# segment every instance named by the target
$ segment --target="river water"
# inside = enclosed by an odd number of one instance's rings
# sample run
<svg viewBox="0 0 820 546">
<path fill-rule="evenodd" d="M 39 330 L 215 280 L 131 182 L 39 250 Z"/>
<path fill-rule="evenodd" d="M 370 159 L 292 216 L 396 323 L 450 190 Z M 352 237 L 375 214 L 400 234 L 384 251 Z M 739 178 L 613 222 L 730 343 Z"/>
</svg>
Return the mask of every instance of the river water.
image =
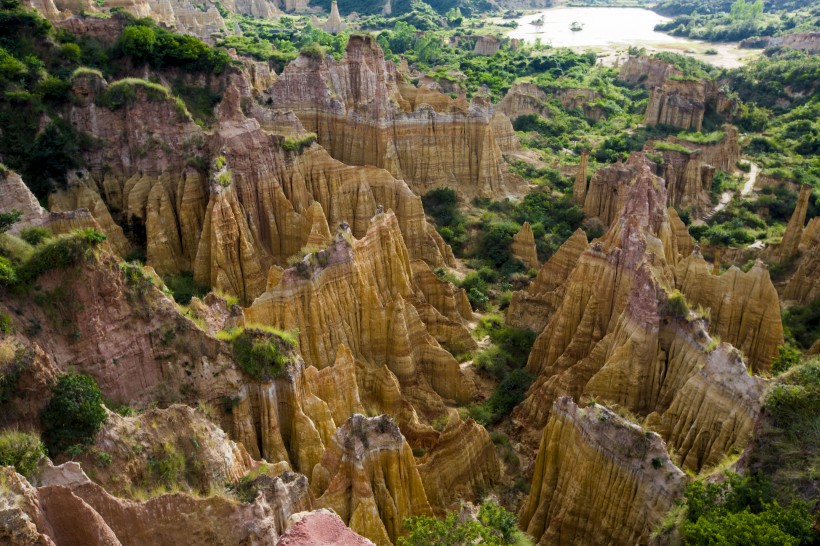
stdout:
<svg viewBox="0 0 820 546">
<path fill-rule="evenodd" d="M 569 47 L 579 51 L 588 49 L 611 54 L 602 61 L 606 64 L 610 64 L 623 55 L 623 51 L 629 46 L 646 47 L 650 52 L 664 50 L 691 54 L 704 61 L 727 68 L 740 65 L 749 57 L 759 54 L 757 50 L 739 50 L 736 44 L 718 44 L 676 37 L 654 30 L 654 26 L 670 19 L 649 10 L 638 8 L 604 7 L 555 7 L 530 13 L 517 19 L 518 27 L 506 33 L 509 37 L 534 42 L 540 37 L 542 43 L 557 47 Z M 574 22 L 582 23 L 582 31 L 570 31 L 570 25 Z M 538 26 L 530 24 L 543 16 L 543 25 Z M 706 55 L 708 49 L 712 55 Z"/>
</svg>

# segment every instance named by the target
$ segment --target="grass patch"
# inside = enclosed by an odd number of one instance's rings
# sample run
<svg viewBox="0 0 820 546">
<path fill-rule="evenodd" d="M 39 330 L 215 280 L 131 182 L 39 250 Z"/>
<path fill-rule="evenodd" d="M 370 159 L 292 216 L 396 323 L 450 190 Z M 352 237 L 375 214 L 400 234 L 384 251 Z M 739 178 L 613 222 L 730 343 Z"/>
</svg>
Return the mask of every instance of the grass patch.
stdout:
<svg viewBox="0 0 820 546">
<path fill-rule="evenodd" d="M 13 466 L 17 472 L 30 480 L 34 475 L 37 467 L 37 463 L 45 454 L 45 447 L 37 434 L 18 431 L 13 429 L 0 432 L 0 466 Z"/>
<path fill-rule="evenodd" d="M 248 375 L 255 380 L 262 381 L 268 381 L 283 374 L 287 365 L 293 357 L 293 352 L 297 344 L 296 335 L 270 327 L 254 325 L 243 328 L 236 328 L 220 332 L 217 337 L 231 343 L 234 359 L 237 365 Z"/>
<path fill-rule="evenodd" d="M 666 141 L 655 141 L 652 145 L 655 150 L 680 152 L 679 153 L 690 155 L 695 151 L 684 146 L 679 144 Z"/>
<path fill-rule="evenodd" d="M 677 135 L 678 139 L 698 144 L 715 144 L 724 140 L 726 136 L 726 133 L 722 131 L 715 131 L 706 133 L 698 132 L 686 133 L 688 132 L 682 132 Z"/>
<path fill-rule="evenodd" d="M 301 137 L 287 137 L 282 141 L 281 146 L 285 151 L 295 153 L 300 153 L 317 141 L 317 135 L 314 133 L 310 133 Z"/>
</svg>

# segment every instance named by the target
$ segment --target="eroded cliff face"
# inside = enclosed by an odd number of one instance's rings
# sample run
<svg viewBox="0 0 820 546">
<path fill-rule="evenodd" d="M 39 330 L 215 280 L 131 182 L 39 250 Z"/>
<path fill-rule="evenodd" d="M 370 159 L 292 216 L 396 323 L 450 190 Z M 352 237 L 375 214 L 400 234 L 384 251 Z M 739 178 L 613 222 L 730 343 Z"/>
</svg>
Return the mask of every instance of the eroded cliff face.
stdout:
<svg viewBox="0 0 820 546">
<path fill-rule="evenodd" d="M 643 121 L 648 125 L 670 125 L 687 130 L 700 131 L 703 123 L 703 118 L 706 108 L 706 84 L 701 81 L 686 81 L 667 79 L 659 86 L 652 88 Z"/>
<path fill-rule="evenodd" d="M 537 378 L 526 398 L 515 410 L 514 417 L 525 440 L 536 441 L 531 432 L 546 424 L 553 402 L 564 395 L 595 397 L 605 403 L 618 405 L 643 418 L 653 413 L 663 416 L 685 400 L 703 400 L 697 407 L 699 418 L 677 421 L 678 427 L 663 429 L 665 441 L 693 452 L 680 463 L 695 470 L 718 461 L 731 449 L 744 447 L 759 409 L 759 381 L 748 376 L 745 365 L 723 365 L 724 372 L 736 379 L 711 388 L 709 381 L 696 379 L 716 351 L 736 351 L 717 347 L 708 331 L 725 331 L 725 339 L 749 351 L 749 360 L 764 370 L 770 356 L 756 346 L 753 340 L 770 340 L 782 334 L 777 305 L 769 312 L 773 290 L 765 269 L 749 273 L 749 283 L 738 282 L 732 275 L 701 280 L 698 288 L 677 284 L 676 266 L 683 269 L 696 258 L 681 261 L 680 237 L 664 204 L 666 200 L 664 181 L 651 174 L 649 165 L 634 158 L 629 164 L 639 173 L 623 188 L 622 206 L 607 234 L 584 250 L 583 235 L 575 235 L 542 269 L 546 278 L 533 282 L 533 292 L 515 297 L 507 315 L 516 320 L 541 312 L 546 313 L 543 330 L 536 340 L 527 367 Z M 686 307 L 684 296 L 672 293 L 676 287 L 712 310 L 713 324 L 700 319 Z M 702 286 L 722 286 L 720 295 L 696 292 Z M 675 399 L 686 386 L 688 398 Z M 734 301 L 744 301 L 742 308 L 732 308 Z M 679 309 L 674 300 L 684 302 Z"/>
<path fill-rule="evenodd" d="M 802 234 L 799 250 L 802 254 L 798 267 L 787 284 L 783 292 L 784 299 L 793 300 L 805 305 L 820 298 L 820 218 L 816 217 L 809 221 Z"/>
<path fill-rule="evenodd" d="M 425 298 L 414 288 L 412 267 L 394 213 L 383 213 L 374 217 L 366 236 L 355 241 L 348 230 L 341 228 L 332 244 L 326 249 L 308 257 L 300 264 L 286 271 L 280 283 L 257 299 L 245 312 L 248 320 L 289 330 L 299 329 L 300 348 L 307 364 L 322 369 L 332 362 L 340 345 L 348 346 L 356 359 L 397 378 L 407 396 L 426 401 L 422 405 L 439 413 L 442 407 L 434 399 L 467 400 L 471 392 L 454 358 L 432 339 L 411 300 Z M 451 318 L 457 320 L 456 309 L 450 308 Z"/>
<path fill-rule="evenodd" d="M 539 265 L 534 235 L 529 222 L 525 222 L 520 229 L 514 236 L 511 245 L 510 250 L 512 257 L 518 260 L 528 268 L 533 269 L 538 269 Z"/>
<path fill-rule="evenodd" d="M 534 469 L 533 484 L 521 518 L 521 525 L 539 546 L 581 544 L 598 545 L 647 543 L 652 532 L 681 495 L 687 481 L 685 474 L 676 467 L 669 457 L 665 445 L 659 436 L 623 419 L 603 406 L 595 404 L 580 409 L 568 396 L 556 401 L 543 433 Z"/>
<path fill-rule="evenodd" d="M 91 479 L 113 495 L 127 498 L 137 493 L 139 488 L 146 492 L 168 484 L 189 486 L 195 491 L 205 494 L 228 483 L 236 482 L 257 465 L 242 445 L 229 440 L 225 432 L 206 417 L 189 406 L 173 405 L 166 409 L 152 409 L 138 415 L 125 417 L 109 411 L 102 429 L 95 437 L 95 444 L 79 460 Z M 182 461 L 180 476 L 162 476 L 152 468 L 151 462 L 160 460 Z M 106 453 L 111 458 L 104 464 L 98 463 L 100 453 Z"/>
<path fill-rule="evenodd" d="M 644 56 L 634 57 L 630 56 L 621 67 L 619 75 L 620 79 L 635 84 L 639 84 L 645 88 L 652 89 L 659 86 L 672 76 L 680 77 L 682 75 L 679 69 L 673 65 L 664 61 L 650 57 Z"/>
<path fill-rule="evenodd" d="M 254 503 L 239 503 L 222 497 L 196 498 L 182 493 L 166 494 L 144 502 L 127 501 L 113 496 L 89 480 L 75 462 L 57 467 L 47 467 L 41 471 L 40 486 L 35 488 L 9 467 L 0 467 L 5 486 L 0 494 L 0 506 L 5 507 L 0 525 L 0 537 L 9 538 L 12 544 L 39 545 L 82 544 L 92 546 L 132 546 L 170 542 L 183 545 L 210 543 L 262 546 L 274 546 L 278 537 L 269 505 L 260 496 Z M 223 521 L 223 525 L 211 525 L 214 520 Z"/>
<path fill-rule="evenodd" d="M 369 219 L 379 206 L 396 211 L 411 256 L 435 265 L 452 264 L 452 253 L 425 220 L 420 198 L 386 171 L 372 167 L 350 167 L 332 159 L 321 147 L 307 143 L 300 151 L 284 150 L 284 137 L 265 132 L 263 124 L 282 129 L 281 117 L 252 100 L 253 88 L 245 74 L 233 73 L 223 77 L 224 99 L 218 110 L 219 123 L 212 135 L 204 132 L 170 100 L 154 97 L 137 84 L 135 102 L 113 111 L 94 103 L 107 90 L 107 83 L 92 74 L 76 76 L 71 83 L 75 101 L 70 113 L 71 125 L 104 143 L 85 157 L 89 175 L 72 181 L 67 189 L 50 197 L 51 210 L 66 211 L 87 208 L 123 255 L 129 247 L 118 224 L 144 229 L 149 263 L 162 275 L 193 271 L 198 281 L 250 302 L 265 289 L 269 269 L 308 246 L 326 243 L 329 236 L 327 226 L 347 222 L 356 236 L 363 237 Z M 290 123 L 295 138 L 306 138 L 304 130 L 295 118 Z M 243 114 L 242 101 L 252 103 L 251 113 L 261 120 Z M 174 125 L 160 121 L 179 118 Z"/>
<path fill-rule="evenodd" d="M 466 196 L 500 196 L 521 191 L 521 181 L 506 172 L 493 121 L 495 113 L 488 101 L 478 98 L 469 106 L 432 91 L 425 91 L 425 99 L 418 96 L 421 90 L 406 83 L 393 64 L 387 61 L 373 38 L 354 36 L 349 41 L 343 60 L 337 62 L 328 57 L 317 59 L 301 56 L 287 66 L 276 82 L 266 92 L 275 108 L 293 111 L 307 130 L 316 133 L 319 141 L 333 157 L 349 165 L 373 165 L 386 169 L 395 177 L 406 180 L 416 193 L 423 194 L 436 187 L 452 187 Z"/>
<path fill-rule="evenodd" d="M 697 251 L 678 264 L 675 273 L 676 283 L 690 303 L 710 309 L 710 331 L 731 343 L 743 352 L 751 369 L 758 373 L 768 370 L 772 360 L 777 354 L 777 347 L 784 342 L 778 294 L 769 276 L 768 268 L 760 261 L 746 274 L 734 266 L 720 276 L 712 275 L 711 267 Z"/>
<path fill-rule="evenodd" d="M 333 509 L 350 528 L 380 546 L 391 546 L 402 533 L 402 518 L 418 515 L 432 514 L 410 447 L 393 421 L 385 416 L 370 418 L 355 413 L 337 430 L 320 463 L 314 468 L 311 485 L 319 506 Z"/>
<path fill-rule="evenodd" d="M 512 85 L 498 105 L 497 108 L 513 121 L 522 115 L 536 114 L 544 117 L 548 117 L 548 110 L 545 105 L 548 98 L 546 92 L 536 85 L 528 83 L 517 83 Z"/>
</svg>

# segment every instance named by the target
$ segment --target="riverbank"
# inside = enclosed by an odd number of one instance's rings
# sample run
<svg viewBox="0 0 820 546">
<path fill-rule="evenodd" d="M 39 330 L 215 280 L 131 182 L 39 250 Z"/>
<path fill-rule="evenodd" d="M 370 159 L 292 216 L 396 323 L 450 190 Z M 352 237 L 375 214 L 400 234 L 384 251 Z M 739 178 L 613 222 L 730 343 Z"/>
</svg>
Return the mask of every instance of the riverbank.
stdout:
<svg viewBox="0 0 820 546">
<path fill-rule="evenodd" d="M 505 29 L 507 36 L 534 43 L 538 40 L 554 47 L 568 47 L 576 51 L 595 51 L 604 65 L 615 65 L 626 58 L 629 47 L 645 48 L 649 54 L 660 51 L 671 51 L 690 55 L 703 61 L 724 68 L 738 67 L 760 54 L 759 50 L 740 49 L 737 43 L 714 43 L 671 36 L 654 30 L 655 25 L 670 20 L 645 8 L 633 7 L 581 7 L 559 6 L 540 10 L 530 10 L 514 21 L 519 25 L 514 29 Z M 583 31 L 573 32 L 569 27 L 575 20 L 583 25 Z M 531 24 L 543 16 L 543 25 Z M 497 24 L 504 20 L 492 21 Z"/>
</svg>

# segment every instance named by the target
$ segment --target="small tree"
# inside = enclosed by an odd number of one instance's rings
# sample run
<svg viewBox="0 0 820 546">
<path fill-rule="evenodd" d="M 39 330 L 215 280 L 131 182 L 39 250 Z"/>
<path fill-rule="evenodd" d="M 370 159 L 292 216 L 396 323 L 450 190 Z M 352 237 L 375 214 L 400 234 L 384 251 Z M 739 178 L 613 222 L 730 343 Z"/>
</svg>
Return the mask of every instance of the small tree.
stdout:
<svg viewBox="0 0 820 546">
<path fill-rule="evenodd" d="M 67 373 L 62 375 L 52 389 L 52 397 L 41 416 L 46 445 L 51 456 L 55 456 L 75 444 L 87 445 L 93 442 L 94 437 L 106 419 L 106 415 L 100 391 L 94 379 L 88 376 L 80 374 Z"/>
</svg>

